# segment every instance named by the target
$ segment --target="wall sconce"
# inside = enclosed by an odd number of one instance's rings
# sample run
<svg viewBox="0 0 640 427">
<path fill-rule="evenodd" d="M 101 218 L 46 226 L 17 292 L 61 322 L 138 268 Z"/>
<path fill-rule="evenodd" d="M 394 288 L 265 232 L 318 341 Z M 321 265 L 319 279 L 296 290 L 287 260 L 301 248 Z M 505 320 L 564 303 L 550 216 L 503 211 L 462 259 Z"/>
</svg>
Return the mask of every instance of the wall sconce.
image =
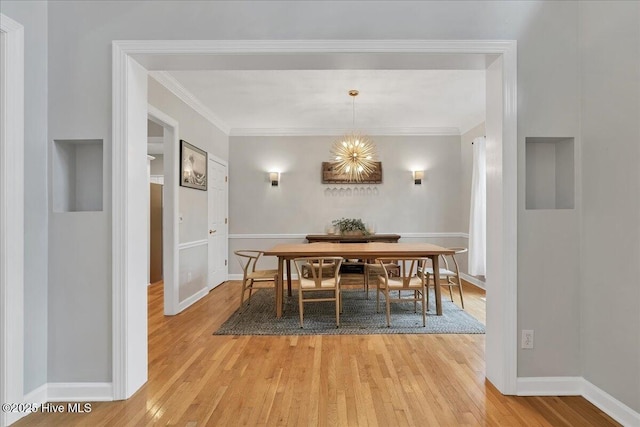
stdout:
<svg viewBox="0 0 640 427">
<path fill-rule="evenodd" d="M 271 186 L 278 186 L 279 184 L 279 173 L 277 172 L 270 172 L 269 174 L 269 178 L 271 182 Z"/>
<path fill-rule="evenodd" d="M 420 185 L 422 184 L 422 180 L 424 176 L 424 171 L 413 171 L 414 184 L 416 185 Z"/>
</svg>

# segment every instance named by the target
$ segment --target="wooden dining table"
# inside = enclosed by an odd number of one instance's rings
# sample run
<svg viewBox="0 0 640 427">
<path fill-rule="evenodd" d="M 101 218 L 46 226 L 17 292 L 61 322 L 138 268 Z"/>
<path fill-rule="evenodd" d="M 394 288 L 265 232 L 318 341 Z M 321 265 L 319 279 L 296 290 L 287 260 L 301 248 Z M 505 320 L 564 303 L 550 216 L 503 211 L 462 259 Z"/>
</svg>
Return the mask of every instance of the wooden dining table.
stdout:
<svg viewBox="0 0 640 427">
<path fill-rule="evenodd" d="M 291 260 L 300 257 L 312 257 L 339 256 L 349 259 L 374 259 L 380 257 L 404 257 L 427 258 L 431 259 L 434 273 L 434 283 L 439 284 L 439 255 L 453 255 L 453 250 L 427 243 L 386 243 L 380 242 L 358 243 L 322 243 L 294 244 L 279 244 L 263 252 L 267 256 L 276 256 L 278 260 L 278 278 L 279 282 L 276 287 L 276 317 L 280 318 L 282 314 L 282 308 L 284 297 L 284 273 L 286 264 L 287 283 L 290 297 L 291 295 Z M 437 315 L 442 315 L 441 293 L 440 286 L 435 286 L 436 311 Z"/>
</svg>

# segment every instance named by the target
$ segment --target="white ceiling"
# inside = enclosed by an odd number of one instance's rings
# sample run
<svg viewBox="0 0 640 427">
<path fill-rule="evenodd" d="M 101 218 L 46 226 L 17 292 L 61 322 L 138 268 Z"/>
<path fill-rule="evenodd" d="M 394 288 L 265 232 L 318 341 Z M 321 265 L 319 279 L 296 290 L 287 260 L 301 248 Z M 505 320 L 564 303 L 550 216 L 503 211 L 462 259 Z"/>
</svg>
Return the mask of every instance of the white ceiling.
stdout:
<svg viewBox="0 0 640 427">
<path fill-rule="evenodd" d="M 240 70 L 168 71 L 169 75 L 203 104 L 235 135 L 284 130 L 288 133 L 303 133 L 307 130 L 346 130 L 352 128 L 352 99 L 347 92 L 351 89 L 359 90 L 360 94 L 355 101 L 355 128 L 370 133 L 406 133 L 452 128 L 462 133 L 485 120 L 485 70 L 437 70 L 325 69 L 321 70 Z"/>
</svg>

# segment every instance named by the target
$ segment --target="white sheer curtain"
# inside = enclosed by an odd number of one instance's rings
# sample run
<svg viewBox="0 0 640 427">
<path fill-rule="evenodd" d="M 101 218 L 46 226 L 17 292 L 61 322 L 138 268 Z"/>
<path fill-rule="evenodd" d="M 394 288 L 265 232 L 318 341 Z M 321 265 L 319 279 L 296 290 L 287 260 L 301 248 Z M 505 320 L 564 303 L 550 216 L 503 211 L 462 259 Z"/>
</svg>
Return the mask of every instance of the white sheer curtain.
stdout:
<svg viewBox="0 0 640 427">
<path fill-rule="evenodd" d="M 474 276 L 485 275 L 486 269 L 486 156 L 485 137 L 479 137 L 474 139 L 473 144 L 473 157 L 472 180 L 470 210 L 469 235 L 469 274 Z"/>
</svg>

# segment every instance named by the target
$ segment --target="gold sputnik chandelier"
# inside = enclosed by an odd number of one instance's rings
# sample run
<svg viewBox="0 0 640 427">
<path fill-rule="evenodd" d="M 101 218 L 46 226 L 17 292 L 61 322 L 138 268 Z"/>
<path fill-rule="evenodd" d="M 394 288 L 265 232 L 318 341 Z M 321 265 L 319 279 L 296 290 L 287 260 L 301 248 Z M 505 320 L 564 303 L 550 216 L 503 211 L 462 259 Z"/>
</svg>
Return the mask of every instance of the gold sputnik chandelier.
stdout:
<svg viewBox="0 0 640 427">
<path fill-rule="evenodd" d="M 374 171 L 376 154 L 375 145 L 366 135 L 360 134 L 354 130 L 343 136 L 338 140 L 334 142 L 331 152 L 333 163 L 337 173 L 347 175 L 349 180 L 354 181 L 361 181 L 365 176 Z M 347 93 L 353 98 L 353 126 L 355 129 L 355 97 L 360 93 L 356 90 L 351 90 Z"/>
</svg>

